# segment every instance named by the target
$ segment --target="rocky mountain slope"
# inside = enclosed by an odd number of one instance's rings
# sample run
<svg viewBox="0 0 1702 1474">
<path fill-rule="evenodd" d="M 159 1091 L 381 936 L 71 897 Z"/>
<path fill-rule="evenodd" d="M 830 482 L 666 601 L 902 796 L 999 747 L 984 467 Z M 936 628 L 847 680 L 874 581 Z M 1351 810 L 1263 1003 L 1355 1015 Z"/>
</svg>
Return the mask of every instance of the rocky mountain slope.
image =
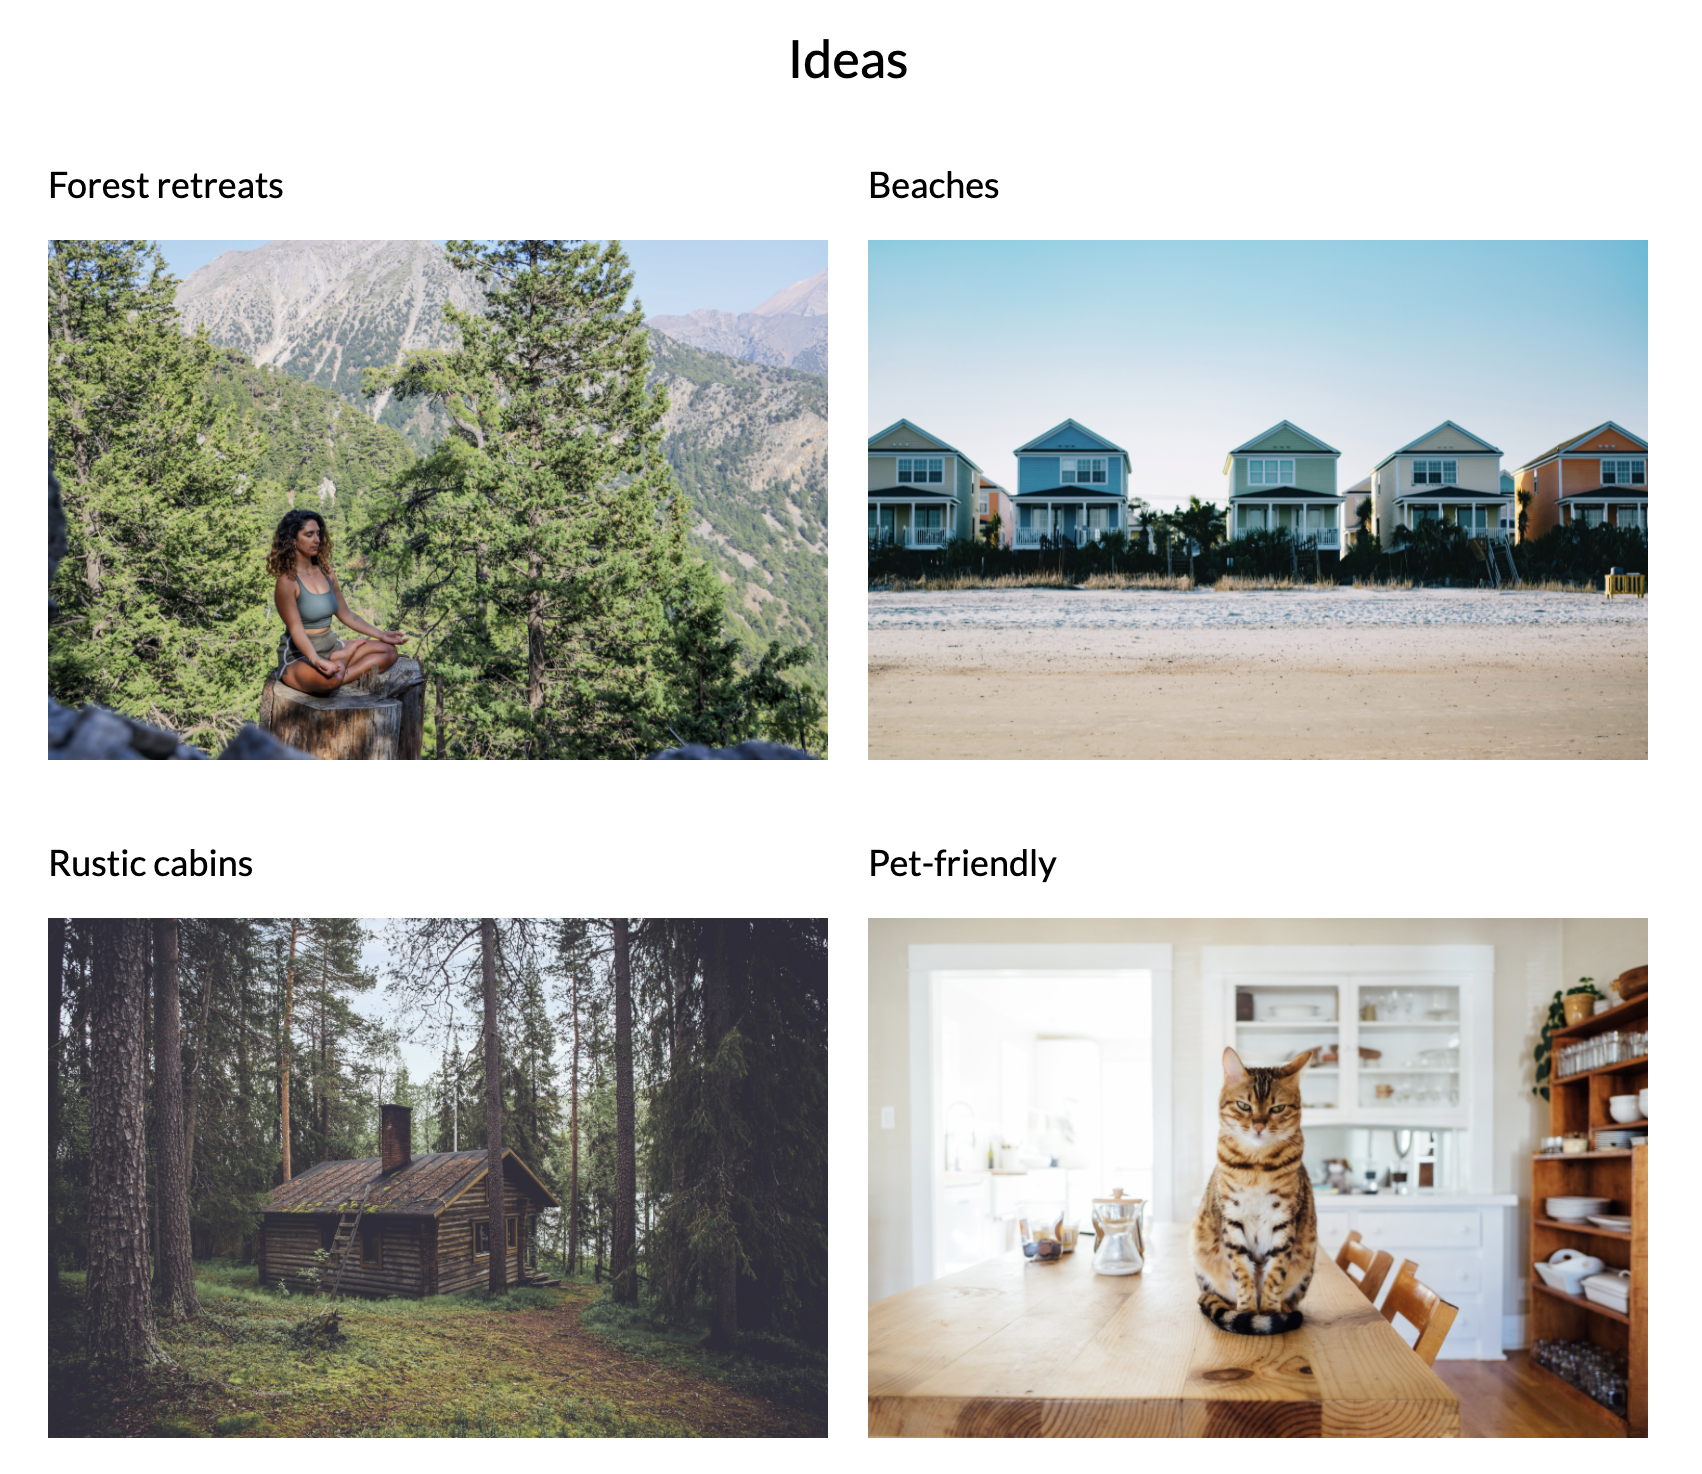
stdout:
<svg viewBox="0 0 1702 1474">
<path fill-rule="evenodd" d="M 449 343 L 450 331 L 440 312 L 445 302 L 480 311 L 484 295 L 469 277 L 451 271 L 440 246 L 429 241 L 273 241 L 253 251 L 224 253 L 190 275 L 179 287 L 177 299 L 186 331 L 205 323 L 214 342 L 240 350 L 256 364 L 273 366 L 375 412 L 378 422 L 400 430 L 419 451 L 426 448 L 439 430 L 428 407 L 392 401 L 387 394 L 369 403 L 361 396 L 361 370 L 392 362 L 408 349 Z"/>
<path fill-rule="evenodd" d="M 698 348 L 757 363 L 796 368 L 814 374 L 828 373 L 828 273 L 825 269 L 813 277 L 794 283 L 748 312 L 737 315 L 716 309 L 700 309 L 684 316 L 657 315 L 647 319 L 647 325 L 682 343 Z"/>
<path fill-rule="evenodd" d="M 825 378 L 793 369 L 754 363 L 697 349 L 652 331 L 653 382 L 668 390 L 670 405 L 664 421 L 664 449 L 678 480 L 692 501 L 698 543 L 730 587 L 729 608 L 738 616 L 747 648 L 758 652 L 773 638 L 812 646 L 811 674 L 825 687 L 827 664 L 827 538 L 828 388 Z"/>
</svg>

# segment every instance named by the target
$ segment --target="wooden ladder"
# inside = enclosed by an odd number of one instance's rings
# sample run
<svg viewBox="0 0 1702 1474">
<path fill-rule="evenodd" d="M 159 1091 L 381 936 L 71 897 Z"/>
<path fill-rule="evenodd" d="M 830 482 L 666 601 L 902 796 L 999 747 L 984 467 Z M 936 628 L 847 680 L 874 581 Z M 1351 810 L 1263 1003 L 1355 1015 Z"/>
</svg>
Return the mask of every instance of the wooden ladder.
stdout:
<svg viewBox="0 0 1702 1474">
<path fill-rule="evenodd" d="M 336 1267 L 336 1276 L 331 1292 L 333 1300 L 337 1296 L 349 1254 L 358 1242 L 359 1225 L 368 1204 L 363 1199 L 352 1213 L 346 1209 L 341 1215 L 330 1250 L 331 1258 Z"/>
</svg>

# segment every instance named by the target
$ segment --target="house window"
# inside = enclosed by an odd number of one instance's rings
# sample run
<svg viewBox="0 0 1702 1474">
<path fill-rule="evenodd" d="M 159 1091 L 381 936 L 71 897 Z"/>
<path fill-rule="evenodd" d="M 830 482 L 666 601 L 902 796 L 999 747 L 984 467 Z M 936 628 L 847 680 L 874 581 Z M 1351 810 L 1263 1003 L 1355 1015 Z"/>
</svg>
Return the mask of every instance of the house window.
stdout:
<svg viewBox="0 0 1702 1474">
<path fill-rule="evenodd" d="M 506 1218 L 506 1246 L 509 1251 L 515 1250 L 518 1246 L 518 1218 L 511 1215 Z"/>
<path fill-rule="evenodd" d="M 1457 515 L 1458 525 L 1474 534 L 1487 532 L 1488 508 L 1480 507 L 1459 507 Z"/>
<path fill-rule="evenodd" d="M 1295 485 L 1295 462 L 1291 459 L 1253 459 L 1248 461 L 1248 481 L 1250 485 Z"/>
<path fill-rule="evenodd" d="M 1107 458 L 1063 457 L 1060 464 L 1060 481 L 1064 484 L 1092 484 L 1103 485 L 1107 483 L 1108 463 Z"/>
<path fill-rule="evenodd" d="M 914 526 L 918 529 L 939 529 L 943 527 L 943 509 L 938 506 L 924 506 L 915 508 L 915 517 Z"/>
<path fill-rule="evenodd" d="M 1410 509 L 1411 525 L 1416 526 L 1420 523 L 1430 521 L 1438 521 L 1442 518 L 1440 508 L 1433 506 L 1419 506 Z"/>
<path fill-rule="evenodd" d="M 382 1250 L 382 1231 L 376 1227 L 363 1227 L 361 1235 L 361 1263 L 363 1267 L 382 1268 L 383 1263 Z"/>
<path fill-rule="evenodd" d="M 1240 526 L 1243 534 L 1256 531 L 1263 532 L 1266 528 L 1266 508 L 1258 506 L 1245 506 L 1240 509 Z"/>
<path fill-rule="evenodd" d="M 320 1248 L 329 1251 L 334 1243 L 338 1220 L 334 1218 L 322 1217 L 318 1220 Z"/>
<path fill-rule="evenodd" d="M 1018 506 L 1018 527 L 1022 530 L 1031 530 L 1033 525 L 1032 518 L 1035 509 L 1028 505 Z"/>
<path fill-rule="evenodd" d="M 490 1253 L 490 1227 L 488 1221 L 479 1221 L 474 1224 L 474 1257 L 488 1257 Z"/>
<path fill-rule="evenodd" d="M 977 504 L 978 510 L 978 515 L 985 516 L 989 514 L 989 497 L 984 493 L 979 495 Z"/>
<path fill-rule="evenodd" d="M 898 458 L 898 484 L 943 484 L 943 458 Z"/>
<path fill-rule="evenodd" d="M 1604 486 L 1623 485 L 1645 485 L 1645 462 L 1641 460 L 1622 460 L 1618 461 L 1605 460 L 1601 461 L 1601 481 Z"/>
<path fill-rule="evenodd" d="M 1453 460 L 1414 460 L 1412 464 L 1413 470 L 1413 485 L 1457 485 L 1457 462 Z"/>
</svg>

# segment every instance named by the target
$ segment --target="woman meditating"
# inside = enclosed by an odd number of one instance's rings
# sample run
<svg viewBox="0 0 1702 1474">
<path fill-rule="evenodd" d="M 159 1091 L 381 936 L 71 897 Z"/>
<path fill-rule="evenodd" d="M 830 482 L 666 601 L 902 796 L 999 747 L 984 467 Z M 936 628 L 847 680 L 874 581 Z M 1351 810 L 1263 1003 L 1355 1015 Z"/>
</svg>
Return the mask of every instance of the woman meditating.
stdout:
<svg viewBox="0 0 1702 1474">
<path fill-rule="evenodd" d="M 389 669 L 398 658 L 396 647 L 408 638 L 404 633 L 379 631 L 352 613 L 345 603 L 330 564 L 331 538 L 320 513 L 296 508 L 285 515 L 278 526 L 268 558 L 268 570 L 276 576 L 275 601 L 287 629 L 280 648 L 280 677 L 285 684 L 308 694 L 327 695 L 369 671 Z M 331 632 L 332 617 L 369 638 L 346 645 Z"/>
</svg>

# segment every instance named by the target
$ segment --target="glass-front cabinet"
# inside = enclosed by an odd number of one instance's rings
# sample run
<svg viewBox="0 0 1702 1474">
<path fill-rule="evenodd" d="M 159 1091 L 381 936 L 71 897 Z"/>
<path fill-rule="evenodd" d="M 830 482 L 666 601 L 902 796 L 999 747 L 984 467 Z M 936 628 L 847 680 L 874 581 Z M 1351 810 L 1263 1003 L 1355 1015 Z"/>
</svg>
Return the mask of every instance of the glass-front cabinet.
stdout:
<svg viewBox="0 0 1702 1474">
<path fill-rule="evenodd" d="M 1231 1045 L 1247 1065 L 1276 1066 L 1312 1052 L 1301 1090 L 1308 1163 L 1317 1170 L 1337 1158 L 1378 1165 L 1379 1178 L 1400 1181 L 1403 1190 L 1489 1191 L 1493 947 L 1299 947 L 1208 947 L 1201 950 L 1208 1019 L 1221 1019 L 1219 1030 L 1206 1029 L 1203 1085 L 1210 1102 L 1206 1119 L 1215 1121 L 1223 1045 Z"/>
</svg>

